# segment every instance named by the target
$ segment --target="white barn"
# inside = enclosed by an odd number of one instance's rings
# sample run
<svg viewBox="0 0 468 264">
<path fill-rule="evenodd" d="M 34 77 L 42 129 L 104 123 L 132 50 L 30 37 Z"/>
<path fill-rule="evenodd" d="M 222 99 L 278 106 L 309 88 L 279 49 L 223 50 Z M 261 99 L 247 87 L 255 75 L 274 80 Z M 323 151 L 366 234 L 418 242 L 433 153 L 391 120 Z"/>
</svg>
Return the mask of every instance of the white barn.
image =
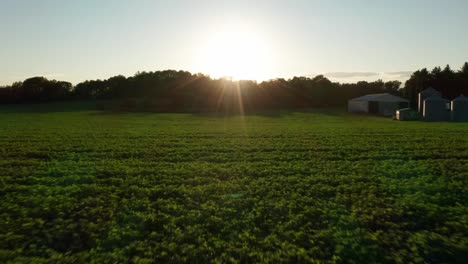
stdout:
<svg viewBox="0 0 468 264">
<path fill-rule="evenodd" d="M 379 94 L 371 94 L 349 100 L 348 103 L 348 111 L 355 113 L 368 113 L 382 115 L 387 116 L 391 116 L 395 114 L 396 110 L 409 107 L 409 101 L 406 99 L 386 93 Z"/>
</svg>

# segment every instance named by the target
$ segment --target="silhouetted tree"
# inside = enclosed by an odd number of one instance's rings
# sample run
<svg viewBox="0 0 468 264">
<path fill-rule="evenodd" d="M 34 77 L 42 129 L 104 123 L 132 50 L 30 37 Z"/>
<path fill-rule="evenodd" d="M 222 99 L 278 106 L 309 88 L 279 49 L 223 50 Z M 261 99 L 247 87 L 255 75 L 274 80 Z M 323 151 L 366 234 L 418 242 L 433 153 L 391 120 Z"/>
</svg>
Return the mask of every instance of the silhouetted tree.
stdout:
<svg viewBox="0 0 468 264">
<path fill-rule="evenodd" d="M 400 91 L 401 85 L 402 83 L 399 81 L 386 81 L 384 85 L 384 92 L 389 93 L 395 95 L 400 95 L 399 89 Z"/>
<path fill-rule="evenodd" d="M 44 96 L 42 96 L 42 94 L 48 84 L 48 80 L 46 78 L 42 77 L 34 77 L 25 80 L 22 85 L 21 88 L 22 99 L 26 101 L 31 101 L 43 100 Z"/>
<path fill-rule="evenodd" d="M 465 63 L 458 72 L 454 72 L 448 64 L 443 70 L 441 67 L 435 67 L 429 74 L 426 69 L 415 72 L 405 84 L 405 86 L 402 90 L 402 94 L 407 98 L 415 105 L 418 93 L 423 90 L 431 86 L 435 89 L 441 92 L 442 96 L 449 99 L 453 99 L 463 93 L 468 93 L 468 63 Z"/>
<path fill-rule="evenodd" d="M 457 75 L 457 78 L 459 81 L 458 85 L 462 88 L 460 88 L 460 93 L 465 94 L 463 95 L 468 96 L 468 62 L 465 62 L 461 69 L 459 71 Z"/>
<path fill-rule="evenodd" d="M 428 72 L 426 68 L 424 68 L 413 73 L 409 80 L 406 81 L 405 86 L 402 92 L 402 95 L 408 99 L 413 107 L 417 107 L 418 94 L 423 90 L 428 89 L 432 82 L 432 75 Z"/>
</svg>

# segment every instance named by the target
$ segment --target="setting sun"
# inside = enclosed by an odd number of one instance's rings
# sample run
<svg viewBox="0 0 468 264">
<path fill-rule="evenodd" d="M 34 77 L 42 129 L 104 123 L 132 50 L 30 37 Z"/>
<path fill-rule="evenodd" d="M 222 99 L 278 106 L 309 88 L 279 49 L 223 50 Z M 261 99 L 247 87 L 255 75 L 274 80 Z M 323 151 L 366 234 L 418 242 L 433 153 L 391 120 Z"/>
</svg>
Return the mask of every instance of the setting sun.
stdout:
<svg viewBox="0 0 468 264">
<path fill-rule="evenodd" d="M 231 24 L 227 25 L 223 25 L 217 28 L 206 37 L 200 46 L 197 60 L 198 68 L 216 78 L 227 77 L 237 80 L 245 79 L 258 80 L 263 80 L 271 78 L 271 72 L 274 65 L 274 53 L 270 42 L 262 32 L 258 32 L 248 25 L 238 24 Z"/>
</svg>

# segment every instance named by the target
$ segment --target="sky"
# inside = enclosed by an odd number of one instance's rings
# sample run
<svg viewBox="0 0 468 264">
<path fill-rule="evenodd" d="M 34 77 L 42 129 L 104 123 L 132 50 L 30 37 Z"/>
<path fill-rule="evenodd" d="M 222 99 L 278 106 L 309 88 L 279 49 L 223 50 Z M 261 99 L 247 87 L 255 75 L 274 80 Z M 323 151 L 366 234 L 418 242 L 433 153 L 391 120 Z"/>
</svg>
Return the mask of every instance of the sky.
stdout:
<svg viewBox="0 0 468 264">
<path fill-rule="evenodd" d="M 360 80 L 395 79 L 404 81 L 417 69 L 449 65 L 458 70 L 468 58 L 468 0 L 322 0 L 268 0 L 209 1 L 205 0 L 40 0 L 0 0 L 0 86 L 30 77 L 37 76 L 69 81 L 75 84 L 88 79 L 102 79 L 121 74 L 129 77 L 140 71 L 151 71 L 171 69 L 205 73 L 217 77 L 233 74 L 259 79 L 285 78 L 323 74 L 335 81 L 352 82 Z"/>
</svg>

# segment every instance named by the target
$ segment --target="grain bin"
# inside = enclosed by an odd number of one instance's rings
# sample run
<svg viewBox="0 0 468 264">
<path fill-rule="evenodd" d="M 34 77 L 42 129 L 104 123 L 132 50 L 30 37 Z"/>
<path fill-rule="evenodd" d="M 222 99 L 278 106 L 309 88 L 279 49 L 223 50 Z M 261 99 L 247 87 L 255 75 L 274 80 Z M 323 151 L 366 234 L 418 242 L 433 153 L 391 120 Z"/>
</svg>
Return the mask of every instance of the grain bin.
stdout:
<svg viewBox="0 0 468 264">
<path fill-rule="evenodd" d="M 442 95 L 438 91 L 431 87 L 428 87 L 430 88 L 424 90 L 419 93 L 418 98 L 418 110 L 421 114 L 423 112 L 423 108 L 424 100 L 429 97 L 433 95 Z"/>
<path fill-rule="evenodd" d="M 425 121 L 449 121 L 450 119 L 450 101 L 441 97 L 442 96 L 440 96 L 436 94 L 429 97 L 424 100 L 423 109 L 423 116 Z"/>
<path fill-rule="evenodd" d="M 468 97 L 461 95 L 453 100 L 451 103 L 452 119 L 453 121 L 460 122 L 468 122 Z"/>
</svg>

